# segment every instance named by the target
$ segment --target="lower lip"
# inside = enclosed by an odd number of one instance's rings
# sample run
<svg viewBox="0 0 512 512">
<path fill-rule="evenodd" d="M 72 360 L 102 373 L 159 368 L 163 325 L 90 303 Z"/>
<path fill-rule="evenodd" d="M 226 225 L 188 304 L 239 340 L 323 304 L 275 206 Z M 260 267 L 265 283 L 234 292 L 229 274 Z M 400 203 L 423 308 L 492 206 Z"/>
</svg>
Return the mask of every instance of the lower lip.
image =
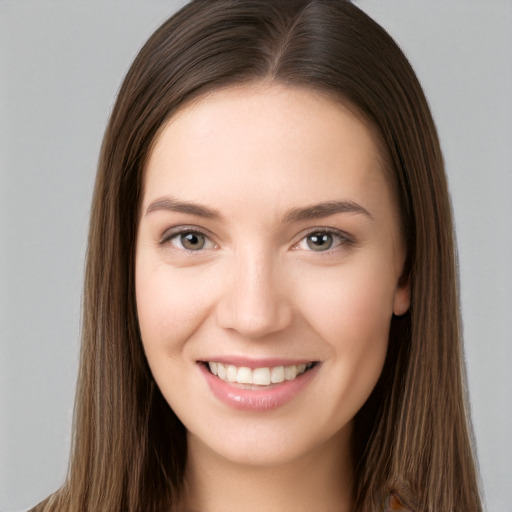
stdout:
<svg viewBox="0 0 512 512">
<path fill-rule="evenodd" d="M 211 373 L 203 363 L 198 363 L 201 371 L 206 380 L 209 387 L 215 397 L 225 404 L 233 408 L 238 409 L 252 411 L 262 411 L 271 410 L 281 406 L 289 402 L 310 383 L 316 374 L 320 365 L 317 363 L 314 367 L 292 380 L 272 385 L 272 387 L 261 389 L 245 389 L 238 387 L 236 383 L 229 383 L 224 381 Z"/>
</svg>

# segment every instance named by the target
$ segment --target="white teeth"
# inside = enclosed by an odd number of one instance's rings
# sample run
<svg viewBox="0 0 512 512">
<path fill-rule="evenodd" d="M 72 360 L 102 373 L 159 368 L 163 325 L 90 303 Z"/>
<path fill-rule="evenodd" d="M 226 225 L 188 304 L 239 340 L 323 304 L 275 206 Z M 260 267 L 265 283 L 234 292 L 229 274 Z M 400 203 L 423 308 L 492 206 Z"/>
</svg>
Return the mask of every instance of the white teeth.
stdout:
<svg viewBox="0 0 512 512">
<path fill-rule="evenodd" d="M 295 366 L 286 366 L 284 369 L 284 374 L 285 380 L 294 380 L 297 374 L 297 367 Z"/>
<path fill-rule="evenodd" d="M 270 368 L 257 368 L 253 370 L 252 375 L 252 383 L 258 385 L 269 385 L 271 382 Z"/>
<path fill-rule="evenodd" d="M 241 367 L 238 369 L 236 381 L 239 383 L 244 384 L 252 384 L 253 382 L 252 372 L 250 368 L 245 367 Z"/>
<path fill-rule="evenodd" d="M 236 382 L 237 380 L 237 369 L 235 366 L 231 365 L 229 365 L 226 370 L 226 379 L 230 382 Z"/>
<path fill-rule="evenodd" d="M 284 367 L 282 366 L 276 366 L 278 367 L 273 367 L 271 370 L 271 382 L 274 383 L 280 383 L 284 381 Z"/>
<path fill-rule="evenodd" d="M 312 367 L 312 363 L 307 364 L 303 363 L 296 365 L 269 367 L 264 367 L 252 369 L 247 367 L 238 367 L 217 362 L 208 362 L 208 366 L 212 374 L 216 375 L 221 379 L 227 382 L 262 386 L 266 386 L 292 380 L 303 373 L 308 369 Z"/>
<path fill-rule="evenodd" d="M 218 377 L 223 380 L 226 380 L 226 369 L 224 365 L 219 363 L 217 363 L 217 367 Z"/>
</svg>

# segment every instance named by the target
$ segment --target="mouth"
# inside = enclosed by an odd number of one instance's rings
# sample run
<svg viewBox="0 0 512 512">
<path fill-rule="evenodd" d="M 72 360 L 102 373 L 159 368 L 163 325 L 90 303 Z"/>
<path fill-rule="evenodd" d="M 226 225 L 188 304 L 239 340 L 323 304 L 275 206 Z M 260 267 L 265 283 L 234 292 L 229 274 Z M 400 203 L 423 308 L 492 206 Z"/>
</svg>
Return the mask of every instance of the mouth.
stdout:
<svg viewBox="0 0 512 512">
<path fill-rule="evenodd" d="M 292 402 L 297 395 L 303 395 L 314 380 L 322 365 L 320 361 L 297 361 L 261 360 L 257 362 L 253 360 L 230 358 L 230 360 L 197 361 L 201 373 L 214 397 L 224 404 L 234 409 L 257 412 L 268 411 Z M 296 364 L 282 364 L 287 362 Z"/>
<path fill-rule="evenodd" d="M 201 361 L 201 364 L 206 368 L 208 372 L 226 383 L 235 384 L 245 389 L 252 389 L 254 390 L 268 388 L 287 381 L 293 381 L 315 367 L 319 363 L 316 361 L 305 363 L 251 368 L 244 366 L 237 366 L 216 361 Z"/>
</svg>

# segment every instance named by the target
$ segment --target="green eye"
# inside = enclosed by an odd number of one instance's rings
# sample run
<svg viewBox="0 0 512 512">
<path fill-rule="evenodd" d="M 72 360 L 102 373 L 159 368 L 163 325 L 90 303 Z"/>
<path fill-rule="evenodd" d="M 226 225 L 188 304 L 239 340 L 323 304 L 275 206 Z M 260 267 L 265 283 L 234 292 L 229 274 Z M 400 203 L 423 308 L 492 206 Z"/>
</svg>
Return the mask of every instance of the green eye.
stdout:
<svg viewBox="0 0 512 512">
<path fill-rule="evenodd" d="M 179 238 L 179 242 L 184 249 L 191 251 L 195 251 L 203 249 L 206 243 L 206 237 L 199 233 L 189 232 L 184 233 L 180 234 L 175 238 Z"/>
<path fill-rule="evenodd" d="M 194 227 L 182 226 L 177 226 L 170 229 L 165 233 L 163 235 L 160 242 L 163 246 L 167 245 L 179 251 L 190 252 L 200 252 L 217 248 L 215 244 L 208 235 L 199 230 L 194 229 Z"/>
<path fill-rule="evenodd" d="M 320 229 L 311 231 L 300 240 L 296 247 L 297 248 L 305 251 L 321 253 L 339 249 L 343 246 L 351 246 L 354 242 L 348 235 L 340 231 L 332 229 Z"/>
<path fill-rule="evenodd" d="M 329 250 L 333 245 L 333 234 L 324 232 L 319 232 L 310 234 L 306 237 L 306 241 L 308 248 L 312 250 L 317 252 Z"/>
</svg>

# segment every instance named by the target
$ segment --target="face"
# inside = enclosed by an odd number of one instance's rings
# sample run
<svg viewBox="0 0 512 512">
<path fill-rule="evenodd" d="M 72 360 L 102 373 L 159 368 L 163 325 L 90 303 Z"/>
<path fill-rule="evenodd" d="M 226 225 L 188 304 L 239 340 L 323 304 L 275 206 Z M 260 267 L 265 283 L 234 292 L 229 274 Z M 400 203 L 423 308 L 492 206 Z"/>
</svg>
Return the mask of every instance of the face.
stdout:
<svg viewBox="0 0 512 512">
<path fill-rule="evenodd" d="M 400 314 L 408 308 L 408 288 L 399 281 L 405 256 L 396 207 L 384 173 L 384 158 L 377 139 L 367 124 L 340 104 L 309 90 L 273 85 L 222 89 L 183 109 L 171 119 L 158 136 L 147 164 L 136 251 L 136 301 L 143 345 L 152 373 L 163 395 L 187 429 L 190 449 L 200 447 L 212 455 L 238 463 L 272 465 L 289 462 L 347 440 L 353 417 L 368 398 L 381 372 L 387 349 L 390 322 L 393 312 Z"/>
</svg>

